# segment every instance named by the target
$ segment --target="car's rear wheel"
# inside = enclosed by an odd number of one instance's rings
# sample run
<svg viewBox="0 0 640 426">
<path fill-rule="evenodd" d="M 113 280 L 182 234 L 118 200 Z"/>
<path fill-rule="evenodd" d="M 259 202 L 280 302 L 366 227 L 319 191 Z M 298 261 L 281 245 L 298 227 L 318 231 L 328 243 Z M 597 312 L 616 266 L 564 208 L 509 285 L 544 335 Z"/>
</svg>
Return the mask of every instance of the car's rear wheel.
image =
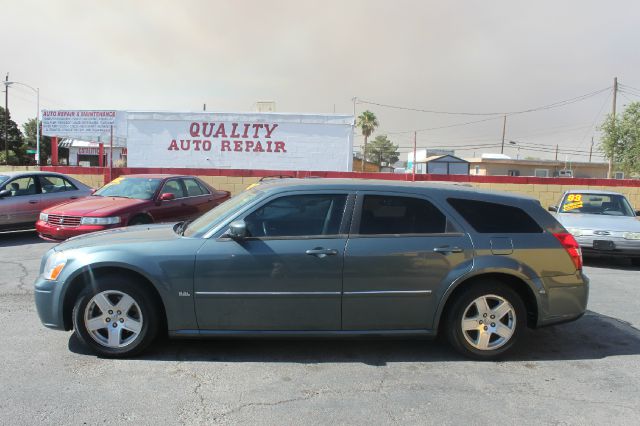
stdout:
<svg viewBox="0 0 640 426">
<path fill-rule="evenodd" d="M 128 357 L 138 354 L 152 342 L 158 333 L 159 323 L 158 307 L 154 305 L 154 299 L 148 290 L 127 277 L 119 275 L 111 275 L 98 278 L 96 285 L 89 285 L 79 296 L 75 304 L 73 312 L 73 322 L 76 335 L 83 343 L 99 355 L 109 357 Z"/>
<path fill-rule="evenodd" d="M 447 314 L 445 326 L 448 339 L 454 348 L 467 357 L 482 360 L 496 359 L 513 347 L 526 324 L 526 308 L 519 295 L 507 286 L 499 282 L 483 280 L 472 284 L 457 296 Z"/>
</svg>

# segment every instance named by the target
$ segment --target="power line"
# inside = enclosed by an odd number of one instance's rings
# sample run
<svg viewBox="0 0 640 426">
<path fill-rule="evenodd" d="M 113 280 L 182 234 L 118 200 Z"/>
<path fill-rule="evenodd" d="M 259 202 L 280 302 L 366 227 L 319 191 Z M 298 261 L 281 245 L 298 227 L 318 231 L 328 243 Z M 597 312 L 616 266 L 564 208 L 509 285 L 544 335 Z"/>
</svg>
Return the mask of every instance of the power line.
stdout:
<svg viewBox="0 0 640 426">
<path fill-rule="evenodd" d="M 579 102 L 602 93 L 611 89 L 611 86 L 576 97 L 533 108 L 518 111 L 504 112 L 479 113 L 473 112 L 458 112 L 437 110 L 425 109 L 401 106 L 386 104 L 359 99 L 356 101 L 361 104 L 365 104 L 374 105 L 387 108 L 404 110 L 436 114 L 450 115 L 483 116 L 512 115 L 556 108 Z"/>
</svg>

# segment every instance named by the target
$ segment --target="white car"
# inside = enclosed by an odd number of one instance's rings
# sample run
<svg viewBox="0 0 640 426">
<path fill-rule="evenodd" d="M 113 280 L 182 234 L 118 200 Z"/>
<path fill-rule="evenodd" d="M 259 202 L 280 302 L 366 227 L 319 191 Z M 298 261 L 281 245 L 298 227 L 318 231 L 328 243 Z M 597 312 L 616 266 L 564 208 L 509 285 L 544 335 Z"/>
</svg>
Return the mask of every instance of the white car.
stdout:
<svg viewBox="0 0 640 426">
<path fill-rule="evenodd" d="M 622 194 L 614 192 L 597 190 L 581 190 L 577 189 L 565 192 L 558 206 L 549 206 L 549 210 L 555 212 L 557 219 L 577 240 L 585 256 L 614 256 L 630 258 L 633 265 L 640 266 L 640 220 L 638 216 L 640 212 L 634 210 L 626 197 Z"/>
</svg>

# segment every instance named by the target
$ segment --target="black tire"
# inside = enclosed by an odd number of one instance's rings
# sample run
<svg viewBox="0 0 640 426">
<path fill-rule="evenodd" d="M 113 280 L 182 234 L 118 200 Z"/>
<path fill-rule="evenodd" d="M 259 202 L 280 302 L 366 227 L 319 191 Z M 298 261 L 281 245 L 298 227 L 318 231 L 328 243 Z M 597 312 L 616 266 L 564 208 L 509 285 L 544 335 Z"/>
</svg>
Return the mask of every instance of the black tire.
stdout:
<svg viewBox="0 0 640 426">
<path fill-rule="evenodd" d="M 161 324 L 160 311 L 156 299 L 149 289 L 127 276 L 119 274 L 111 274 L 97 278 L 95 285 L 88 285 L 79 295 L 74 306 L 72 316 L 75 333 L 80 340 L 95 353 L 104 357 L 114 358 L 131 357 L 137 355 L 149 346 L 157 336 Z M 108 312 L 103 313 L 93 297 L 102 293 L 106 296 L 109 302 L 116 304 L 127 294 L 136 304 L 119 316 L 115 305 L 111 316 Z M 111 334 L 109 326 L 114 325 L 121 328 L 118 340 L 123 345 L 120 347 L 110 346 L 108 342 L 98 341 L 103 339 L 107 340 Z M 85 317 L 106 322 L 104 328 L 90 332 L 87 327 Z M 136 324 L 136 319 L 138 324 L 142 323 L 137 333 L 126 329 L 131 324 Z"/>
<path fill-rule="evenodd" d="M 150 224 L 153 222 L 152 221 L 148 216 L 144 215 L 139 215 L 134 217 L 129 221 L 128 226 L 142 225 L 146 224 Z"/>
<path fill-rule="evenodd" d="M 502 356 L 512 348 L 516 343 L 526 325 L 526 308 L 520 296 L 505 284 L 499 281 L 484 279 L 473 282 L 457 296 L 446 313 L 444 326 L 447 339 L 454 348 L 463 355 L 470 358 L 480 360 L 493 360 Z M 476 309 L 478 305 L 474 302 L 481 299 L 486 301 L 489 308 L 495 308 L 503 301 L 509 302 L 511 309 L 507 314 L 500 318 L 491 318 L 493 310 L 489 310 L 486 317 Z M 478 323 L 478 330 L 469 330 L 464 333 L 462 322 L 466 315 L 467 320 Z M 487 348 L 480 350 L 477 346 L 483 346 L 480 337 L 481 333 L 490 337 L 486 340 Z M 512 332 L 508 339 L 495 332 L 495 325 L 500 328 L 500 333 L 505 334 L 503 330 Z M 470 340 L 475 341 L 476 346 L 470 342 Z"/>
</svg>

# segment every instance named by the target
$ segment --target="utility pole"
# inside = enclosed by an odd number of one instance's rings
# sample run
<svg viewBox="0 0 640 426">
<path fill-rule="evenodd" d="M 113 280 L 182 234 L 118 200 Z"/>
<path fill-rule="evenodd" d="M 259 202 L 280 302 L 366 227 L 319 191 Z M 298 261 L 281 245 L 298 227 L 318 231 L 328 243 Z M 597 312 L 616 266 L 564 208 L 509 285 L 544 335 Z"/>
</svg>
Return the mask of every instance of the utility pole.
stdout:
<svg viewBox="0 0 640 426">
<path fill-rule="evenodd" d="M 506 130 L 506 121 L 507 117 L 508 116 L 504 115 L 503 126 L 502 137 L 501 154 L 505 153 L 504 152 L 504 146 Z"/>
<path fill-rule="evenodd" d="M 558 156 L 559 146 L 557 143 L 555 153 L 555 161 L 559 160 L 558 159 Z"/>
<path fill-rule="evenodd" d="M 612 112 L 613 122 L 614 138 L 615 136 L 616 111 L 616 102 L 618 87 L 617 77 L 614 77 L 613 96 Z M 609 161 L 607 177 L 608 179 L 612 179 L 613 165 L 613 157 L 615 150 L 615 145 L 617 142 L 617 140 L 614 141 L 614 146 L 612 146 L 609 155 Z"/>
<path fill-rule="evenodd" d="M 593 140 L 593 136 L 592 135 L 590 148 L 589 155 L 589 162 L 593 161 L 592 160 L 592 156 L 593 146 L 594 143 Z"/>
<path fill-rule="evenodd" d="M 413 152 L 412 173 L 412 180 L 415 181 L 416 166 L 417 156 L 417 131 L 414 131 L 413 144 Z"/>
<path fill-rule="evenodd" d="M 203 106 L 203 111 L 206 111 L 206 103 L 204 103 Z"/>
<path fill-rule="evenodd" d="M 8 128 L 9 118 L 8 101 L 8 97 L 9 83 L 8 85 L 9 77 L 9 73 L 7 72 L 5 80 L 5 117 L 4 138 L 5 160 L 5 164 L 9 165 L 8 158 Z"/>
</svg>

